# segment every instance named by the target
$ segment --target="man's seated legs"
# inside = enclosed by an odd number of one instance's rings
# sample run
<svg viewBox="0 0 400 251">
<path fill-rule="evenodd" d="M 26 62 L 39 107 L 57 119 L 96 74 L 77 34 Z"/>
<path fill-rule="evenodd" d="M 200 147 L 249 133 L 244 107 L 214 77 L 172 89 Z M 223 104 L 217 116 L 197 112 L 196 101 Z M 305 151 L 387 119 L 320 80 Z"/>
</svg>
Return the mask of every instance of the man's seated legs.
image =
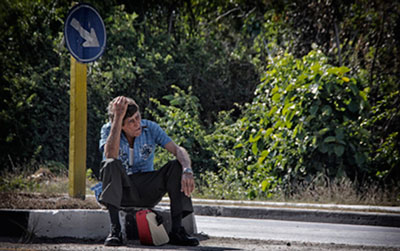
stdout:
<svg viewBox="0 0 400 251">
<path fill-rule="evenodd" d="M 134 174 L 130 176 L 132 182 L 139 194 L 140 199 L 140 203 L 132 203 L 136 206 L 153 207 L 159 203 L 167 192 L 170 198 L 170 202 L 172 225 L 171 233 L 170 235 L 172 244 L 194 246 L 199 244 L 198 239 L 192 238 L 187 234 L 182 226 L 182 219 L 193 212 L 193 208 L 191 198 L 184 195 L 181 189 L 182 165 L 176 160 L 169 162 L 160 169 L 154 172 L 142 173 Z"/>
<path fill-rule="evenodd" d="M 100 172 L 100 177 L 102 181 L 102 192 L 100 195 L 99 202 L 105 205 L 108 209 L 111 223 L 111 231 L 108 237 L 106 238 L 105 243 L 106 246 L 117 246 L 122 245 L 121 230 L 119 219 L 119 209 L 124 188 L 130 188 L 130 182 L 128 177 L 124 169 L 120 160 L 111 159 L 107 159 L 102 162 L 102 166 Z"/>
<path fill-rule="evenodd" d="M 182 168 L 178 161 L 170 161 L 158 171 L 139 173 L 127 176 L 120 160 L 109 160 L 104 162 L 101 172 L 101 177 L 103 181 L 103 192 L 100 197 L 100 202 L 106 205 L 109 211 L 111 223 L 111 234 L 106 240 L 106 244 L 114 245 L 115 239 L 120 237 L 119 215 L 118 210 L 120 206 L 129 207 L 137 206 L 140 207 L 153 207 L 159 203 L 164 195 L 168 192 L 171 203 L 171 208 L 172 230 L 170 235 L 172 244 L 185 245 L 199 245 L 198 240 L 187 235 L 182 226 L 182 218 L 193 212 L 191 199 L 181 192 L 181 182 Z"/>
</svg>

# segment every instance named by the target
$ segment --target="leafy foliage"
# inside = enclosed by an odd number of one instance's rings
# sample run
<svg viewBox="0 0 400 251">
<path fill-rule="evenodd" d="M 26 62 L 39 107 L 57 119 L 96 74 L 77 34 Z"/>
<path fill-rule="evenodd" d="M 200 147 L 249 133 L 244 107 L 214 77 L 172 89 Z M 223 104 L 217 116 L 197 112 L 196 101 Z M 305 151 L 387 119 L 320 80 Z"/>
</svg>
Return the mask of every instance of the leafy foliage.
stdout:
<svg viewBox="0 0 400 251">
<path fill-rule="evenodd" d="M 174 141 L 179 145 L 185 148 L 191 156 L 192 163 L 195 173 L 201 173 L 207 170 L 212 170 L 215 165 L 211 159 L 212 154 L 207 149 L 208 143 L 205 138 L 206 134 L 205 129 L 200 120 L 200 112 L 201 108 L 199 104 L 199 99 L 193 95 L 191 87 L 189 87 L 189 93 L 187 93 L 176 86 L 171 86 L 175 91 L 175 95 L 168 95 L 163 98 L 169 100 L 169 106 L 163 105 L 156 99 L 151 99 L 152 102 L 157 105 L 157 112 L 153 111 L 149 111 L 159 124 Z M 157 159 L 159 166 L 168 159 L 169 154 L 165 152 L 158 152 Z"/>
<path fill-rule="evenodd" d="M 35 1 L 16 2 L 10 1 L 2 1 L 0 15 L 1 31 L 0 56 L 1 105 L 0 118 L 1 131 L 0 142 L 1 160 L 5 167 L 19 162 L 23 162 L 41 156 L 43 160 L 67 161 L 68 130 L 63 129 L 63 125 L 68 123 L 68 85 L 64 62 L 60 60 L 58 53 L 59 49 L 58 45 L 61 41 L 56 24 L 60 24 L 58 15 L 64 10 L 48 2 L 48 10 L 44 9 L 43 3 Z M 38 57 L 38 55 L 46 55 L 46 57 Z"/>
<path fill-rule="evenodd" d="M 321 173 L 331 178 L 347 175 L 354 180 L 365 173 L 364 169 L 368 155 L 366 146 L 370 133 L 360 126 L 365 121 L 368 107 L 367 94 L 368 88 L 362 87 L 362 80 L 348 75 L 349 69 L 345 67 L 334 67 L 327 64 L 325 56 L 317 51 L 312 51 L 300 61 L 287 54 L 275 59 L 268 69 L 261 84 L 256 88 L 256 97 L 244 112 L 244 117 L 240 120 L 241 126 L 244 130 L 241 139 L 235 147 L 240 150 L 240 157 L 248 158 L 253 157 L 247 168 L 252 178 L 253 185 L 260 184 L 263 192 L 275 187 L 278 181 L 286 185 L 296 184 L 304 180 L 310 182 L 313 177 Z M 253 191 L 256 196 L 258 191 Z"/>
<path fill-rule="evenodd" d="M 99 163 L 98 141 L 100 127 L 106 120 L 106 106 L 113 97 L 121 94 L 134 98 L 142 108 L 144 117 L 158 121 L 175 141 L 189 150 L 196 170 L 200 175 L 201 193 L 220 198 L 266 198 L 279 191 L 291 193 L 299 182 L 305 184 L 324 176 L 329 180 L 347 178 L 359 186 L 365 182 L 379 182 L 383 186 L 395 185 L 400 176 L 400 148 L 399 77 L 400 3 L 396 1 L 249 1 L 238 0 L 230 1 L 133 1 L 119 0 L 115 1 L 90 1 L 99 11 L 105 22 L 107 33 L 107 50 L 99 60 L 88 65 L 88 146 L 87 167 L 92 168 Z M 67 166 L 68 155 L 69 105 L 69 55 L 63 44 L 62 32 L 64 20 L 71 6 L 70 1 L 25 1 L 5 0 L 0 3 L 0 130 L 0 160 L 3 164 L 2 169 L 25 163 L 56 163 L 60 166 Z M 168 158 L 164 152 L 159 154 L 160 164 Z"/>
</svg>

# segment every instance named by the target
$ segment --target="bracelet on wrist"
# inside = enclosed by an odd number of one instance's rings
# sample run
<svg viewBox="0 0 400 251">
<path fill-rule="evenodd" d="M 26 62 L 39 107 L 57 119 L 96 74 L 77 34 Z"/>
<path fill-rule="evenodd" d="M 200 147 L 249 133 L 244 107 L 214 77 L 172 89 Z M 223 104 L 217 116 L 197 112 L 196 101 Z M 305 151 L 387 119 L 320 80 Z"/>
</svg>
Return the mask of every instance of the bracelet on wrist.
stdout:
<svg viewBox="0 0 400 251">
<path fill-rule="evenodd" d="M 183 174 L 193 174 L 193 170 L 190 168 L 184 168 L 183 170 Z"/>
</svg>

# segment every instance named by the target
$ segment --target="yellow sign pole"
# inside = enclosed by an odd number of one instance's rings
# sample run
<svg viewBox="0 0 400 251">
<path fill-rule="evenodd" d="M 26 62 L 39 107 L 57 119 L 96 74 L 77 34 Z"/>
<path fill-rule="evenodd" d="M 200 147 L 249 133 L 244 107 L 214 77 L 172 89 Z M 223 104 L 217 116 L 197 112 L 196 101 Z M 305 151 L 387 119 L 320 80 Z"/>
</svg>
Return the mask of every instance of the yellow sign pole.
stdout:
<svg viewBox="0 0 400 251">
<path fill-rule="evenodd" d="M 86 179 L 86 154 L 87 108 L 87 69 L 86 64 L 79 63 L 71 55 L 71 73 L 70 102 L 70 133 L 69 156 L 69 196 L 76 198 L 85 199 Z"/>
</svg>

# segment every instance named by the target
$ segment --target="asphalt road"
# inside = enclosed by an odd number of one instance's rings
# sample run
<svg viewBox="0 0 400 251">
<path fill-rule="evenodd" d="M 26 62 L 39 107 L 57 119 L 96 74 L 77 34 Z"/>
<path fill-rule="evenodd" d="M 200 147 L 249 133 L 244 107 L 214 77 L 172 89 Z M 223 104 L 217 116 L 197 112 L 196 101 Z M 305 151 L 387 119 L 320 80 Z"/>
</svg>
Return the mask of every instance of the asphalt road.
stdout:
<svg viewBox="0 0 400 251">
<path fill-rule="evenodd" d="M 103 246 L 103 239 L 99 240 L 57 239 L 35 239 L 27 240 L 16 238 L 0 237 L 0 251 L 7 250 L 17 251 L 40 250 L 96 251 L 103 250 L 146 250 L 150 251 L 177 250 L 210 251 L 245 250 L 257 250 L 280 251 L 284 250 L 309 251 L 370 251 L 379 250 L 394 251 L 400 250 L 400 228 L 359 225 L 316 223 L 289 221 L 267 220 L 222 217 L 196 216 L 197 226 L 201 243 L 199 247 L 180 247 L 169 245 L 158 247 L 143 246 L 137 241 L 131 241 L 124 246 L 116 248 Z"/>
<path fill-rule="evenodd" d="M 250 219 L 222 217 L 196 216 L 196 220 L 198 232 L 203 232 L 214 237 L 221 237 L 244 238 L 271 241 L 304 242 L 330 244 L 359 245 L 374 247 L 392 247 L 400 250 L 400 228 L 359 225 L 316 223 L 288 221 Z"/>
</svg>

